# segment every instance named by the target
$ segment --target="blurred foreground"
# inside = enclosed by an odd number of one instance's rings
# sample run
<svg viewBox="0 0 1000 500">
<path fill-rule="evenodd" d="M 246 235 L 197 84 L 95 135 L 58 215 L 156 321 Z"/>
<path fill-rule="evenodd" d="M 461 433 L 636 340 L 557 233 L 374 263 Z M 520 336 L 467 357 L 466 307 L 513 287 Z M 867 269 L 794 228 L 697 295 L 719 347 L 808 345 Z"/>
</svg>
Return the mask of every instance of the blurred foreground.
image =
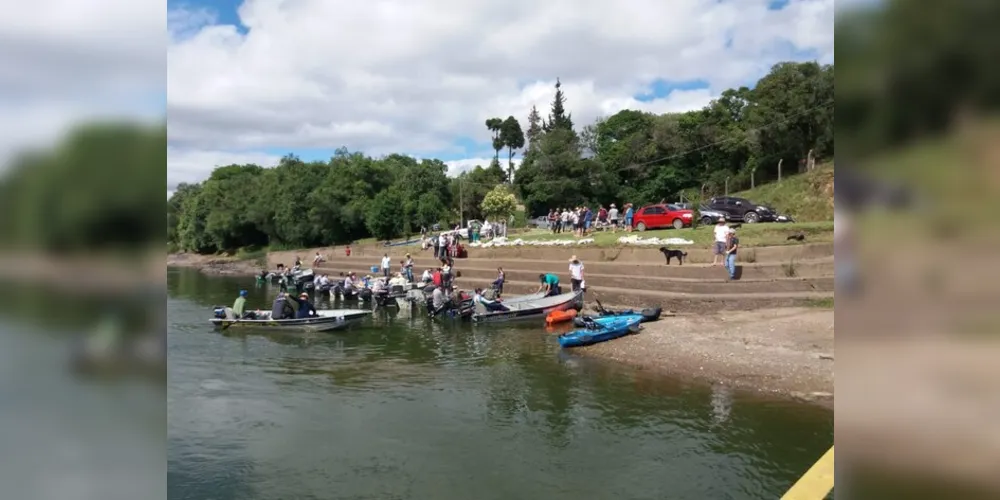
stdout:
<svg viewBox="0 0 1000 500">
<path fill-rule="evenodd" d="M 1000 80 L 995 64 L 1000 32 L 984 27 L 1000 18 L 1000 2 L 919 2 L 887 1 L 867 12 L 838 17 L 837 138 L 841 148 L 836 190 L 837 322 L 838 329 L 837 362 L 836 441 L 838 452 L 837 493 L 848 498 L 1000 498 L 1000 312 L 996 305 L 1000 292 L 1000 233 L 995 215 L 1000 207 L 1000 124 L 996 120 Z M 907 492 L 890 494 L 874 485 L 875 473 L 890 471 L 909 485 Z"/>
</svg>

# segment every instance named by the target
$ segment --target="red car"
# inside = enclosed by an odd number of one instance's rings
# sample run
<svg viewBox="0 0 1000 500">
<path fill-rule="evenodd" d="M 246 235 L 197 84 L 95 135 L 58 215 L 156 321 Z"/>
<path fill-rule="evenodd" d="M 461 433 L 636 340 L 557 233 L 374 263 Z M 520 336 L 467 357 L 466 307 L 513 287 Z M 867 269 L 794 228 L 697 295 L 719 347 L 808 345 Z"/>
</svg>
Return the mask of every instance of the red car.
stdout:
<svg viewBox="0 0 1000 500">
<path fill-rule="evenodd" d="M 639 209 L 633 217 L 633 228 L 639 231 L 667 227 L 671 227 L 678 229 L 691 226 L 694 217 L 692 209 L 683 209 L 673 205 L 665 204 L 654 204 L 645 206 Z"/>
</svg>

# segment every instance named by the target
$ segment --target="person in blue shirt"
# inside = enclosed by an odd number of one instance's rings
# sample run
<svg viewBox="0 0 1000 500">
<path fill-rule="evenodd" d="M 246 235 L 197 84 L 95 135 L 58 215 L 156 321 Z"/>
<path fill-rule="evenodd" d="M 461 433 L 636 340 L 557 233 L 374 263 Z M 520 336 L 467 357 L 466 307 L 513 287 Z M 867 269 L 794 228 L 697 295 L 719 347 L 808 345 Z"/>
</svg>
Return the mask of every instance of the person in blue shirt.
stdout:
<svg viewBox="0 0 1000 500">
<path fill-rule="evenodd" d="M 634 209 L 631 203 L 626 204 L 625 221 L 626 231 L 631 233 L 632 229 L 632 225 L 634 213 Z"/>
<path fill-rule="evenodd" d="M 559 278 L 554 274 L 548 273 L 546 274 L 540 274 L 539 277 L 541 285 L 536 293 L 544 291 L 548 297 L 561 294 L 561 289 L 559 285 Z"/>
</svg>

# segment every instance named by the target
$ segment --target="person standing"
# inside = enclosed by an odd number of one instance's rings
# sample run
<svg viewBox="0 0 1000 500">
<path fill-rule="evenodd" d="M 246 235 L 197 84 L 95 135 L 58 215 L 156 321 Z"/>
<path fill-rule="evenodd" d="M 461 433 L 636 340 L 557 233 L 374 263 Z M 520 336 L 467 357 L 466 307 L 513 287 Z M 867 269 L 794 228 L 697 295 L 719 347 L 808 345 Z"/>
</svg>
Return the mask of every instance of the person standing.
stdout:
<svg viewBox="0 0 1000 500">
<path fill-rule="evenodd" d="M 579 261 L 577 256 L 573 255 L 569 261 L 569 269 L 571 277 L 571 286 L 573 291 L 577 291 L 581 289 L 584 281 L 584 267 L 583 263 Z"/>
<path fill-rule="evenodd" d="M 728 274 L 728 278 L 730 281 L 736 279 L 736 260 L 739 247 L 739 239 L 734 228 L 730 228 L 727 241 L 727 246 L 725 258 L 725 263 Z"/>
<path fill-rule="evenodd" d="M 627 232 L 632 232 L 632 226 L 634 214 L 634 210 L 631 203 L 628 203 L 624 206 L 626 207 L 625 218 L 625 226 Z"/>
<path fill-rule="evenodd" d="M 725 257 L 727 246 L 727 242 L 730 232 L 730 228 L 726 225 L 724 217 L 719 217 L 716 225 L 713 229 L 714 233 L 713 266 L 721 265 L 725 265 Z M 722 262 L 719 261 L 721 257 Z"/>
<path fill-rule="evenodd" d="M 381 261 L 381 269 L 385 277 L 388 278 L 390 272 L 391 264 L 391 260 L 387 253 L 385 253 Z"/>
<path fill-rule="evenodd" d="M 611 226 L 614 232 L 616 232 L 619 226 L 619 211 L 615 204 L 612 203 L 608 212 L 608 219 Z"/>
</svg>

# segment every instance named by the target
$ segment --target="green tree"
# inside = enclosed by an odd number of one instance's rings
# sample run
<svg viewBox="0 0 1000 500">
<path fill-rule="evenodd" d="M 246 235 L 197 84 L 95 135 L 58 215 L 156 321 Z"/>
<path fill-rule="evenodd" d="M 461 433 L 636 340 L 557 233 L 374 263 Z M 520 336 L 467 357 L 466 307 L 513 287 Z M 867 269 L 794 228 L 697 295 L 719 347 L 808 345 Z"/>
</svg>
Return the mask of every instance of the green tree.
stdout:
<svg viewBox="0 0 1000 500">
<path fill-rule="evenodd" d="M 366 221 L 367 226 L 373 236 L 381 240 L 389 240 L 399 236 L 403 230 L 403 200 L 400 194 L 394 189 L 390 189 L 377 194 L 370 204 Z"/>
<path fill-rule="evenodd" d="M 502 185 L 498 185 L 484 196 L 482 204 L 482 212 L 485 217 L 489 218 L 505 220 L 515 212 L 517 204 L 515 195 Z"/>
<path fill-rule="evenodd" d="M 513 159 L 516 150 L 523 148 L 525 144 L 525 137 L 520 125 L 515 117 L 509 116 L 501 125 L 500 140 L 508 150 L 508 168 L 506 177 L 508 182 L 512 182 L 514 170 Z"/>
<path fill-rule="evenodd" d="M 485 125 L 492 134 L 492 147 L 495 152 L 494 160 L 498 162 L 499 160 L 499 151 L 505 146 L 501 138 L 501 133 L 503 125 L 503 119 L 497 117 L 486 119 Z"/>
</svg>

